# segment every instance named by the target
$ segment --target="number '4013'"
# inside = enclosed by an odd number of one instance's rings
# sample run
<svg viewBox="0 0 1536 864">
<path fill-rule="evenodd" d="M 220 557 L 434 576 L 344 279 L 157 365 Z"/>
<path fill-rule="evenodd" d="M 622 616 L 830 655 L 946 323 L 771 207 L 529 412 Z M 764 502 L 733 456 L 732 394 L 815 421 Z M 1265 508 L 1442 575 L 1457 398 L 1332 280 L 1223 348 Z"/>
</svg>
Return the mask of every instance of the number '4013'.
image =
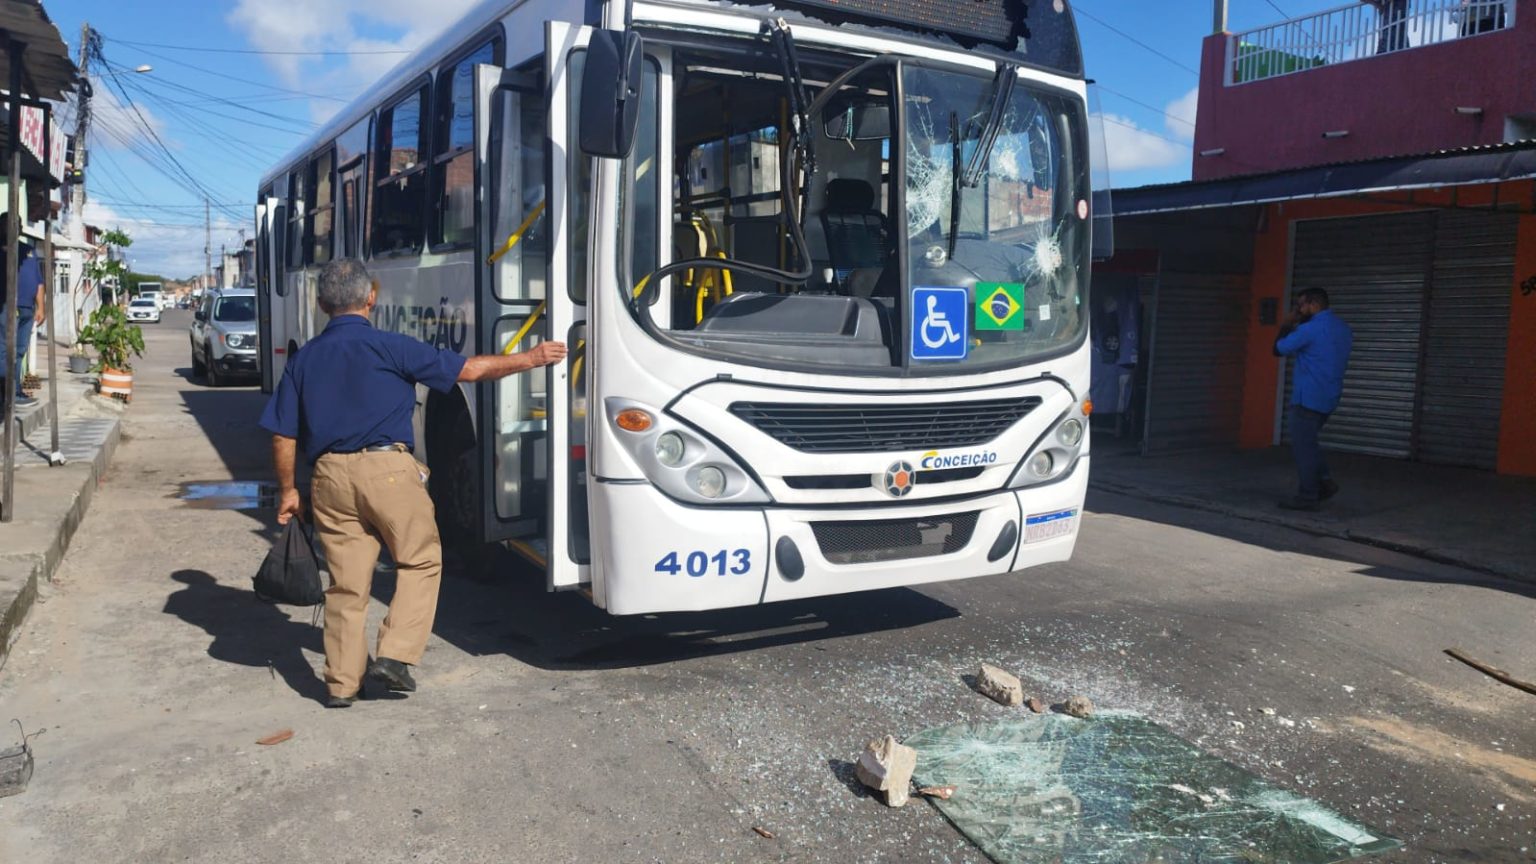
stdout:
<svg viewBox="0 0 1536 864">
<path fill-rule="evenodd" d="M 745 575 L 751 571 L 751 552 L 747 549 L 721 550 L 712 553 L 704 551 L 692 551 L 684 555 L 677 551 L 670 552 L 657 562 L 654 568 L 656 572 L 674 575 L 685 572 L 690 577 L 699 578 L 712 574 L 719 576 L 734 575 Z"/>
</svg>

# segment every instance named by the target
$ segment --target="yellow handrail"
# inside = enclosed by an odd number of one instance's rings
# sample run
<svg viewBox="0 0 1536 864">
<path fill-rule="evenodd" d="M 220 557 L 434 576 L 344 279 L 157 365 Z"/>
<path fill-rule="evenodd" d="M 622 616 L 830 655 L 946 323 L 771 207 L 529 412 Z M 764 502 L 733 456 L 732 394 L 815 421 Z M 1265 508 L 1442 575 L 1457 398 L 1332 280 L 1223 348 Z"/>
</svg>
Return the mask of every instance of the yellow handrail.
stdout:
<svg viewBox="0 0 1536 864">
<path fill-rule="evenodd" d="M 546 201 L 540 201 L 534 208 L 523 222 L 509 237 L 500 249 L 488 257 L 486 264 L 493 264 L 516 246 L 526 232 L 531 228 L 533 224 L 542 214 L 546 206 Z"/>
<path fill-rule="evenodd" d="M 502 351 L 503 355 L 511 355 L 518 344 L 531 330 L 545 311 L 547 307 L 547 300 L 540 302 L 533 312 L 518 331 L 514 335 Z"/>
</svg>

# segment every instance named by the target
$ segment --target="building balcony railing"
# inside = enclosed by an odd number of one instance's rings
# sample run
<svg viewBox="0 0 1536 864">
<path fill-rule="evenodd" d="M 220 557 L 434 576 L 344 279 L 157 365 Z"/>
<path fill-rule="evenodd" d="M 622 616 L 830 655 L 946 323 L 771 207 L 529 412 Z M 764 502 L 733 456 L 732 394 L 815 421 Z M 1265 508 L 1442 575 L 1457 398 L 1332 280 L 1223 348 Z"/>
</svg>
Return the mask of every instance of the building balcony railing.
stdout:
<svg viewBox="0 0 1536 864">
<path fill-rule="evenodd" d="M 1237 85 L 1406 50 L 1410 50 L 1509 29 L 1514 24 L 1516 0 L 1369 0 L 1228 36 L 1226 85 Z"/>
</svg>

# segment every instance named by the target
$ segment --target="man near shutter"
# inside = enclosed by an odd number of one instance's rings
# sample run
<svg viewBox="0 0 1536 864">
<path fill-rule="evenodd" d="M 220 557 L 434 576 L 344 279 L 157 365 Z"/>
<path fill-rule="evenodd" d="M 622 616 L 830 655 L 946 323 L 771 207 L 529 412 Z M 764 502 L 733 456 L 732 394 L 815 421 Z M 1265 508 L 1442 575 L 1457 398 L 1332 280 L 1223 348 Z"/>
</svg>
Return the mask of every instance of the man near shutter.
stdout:
<svg viewBox="0 0 1536 864">
<path fill-rule="evenodd" d="M 419 662 L 433 626 L 443 557 L 432 503 L 426 489 L 427 471 L 414 458 L 413 420 L 417 383 L 447 393 L 459 382 L 489 381 L 559 362 L 567 352 L 562 342 L 545 342 L 524 353 L 465 357 L 404 335 L 375 330 L 368 319 L 378 296 L 364 267 L 356 261 L 343 259 L 326 264 L 318 277 L 317 303 L 331 318 L 325 330 L 292 357 L 260 421 L 273 436 L 273 453 L 281 494 L 277 519 L 284 526 L 304 511 L 294 478 L 299 442 L 314 466 L 311 494 L 314 520 L 333 580 L 325 596 L 325 680 L 329 694 L 327 707 L 348 707 L 360 694 L 364 677 L 391 691 L 415 691 L 409 667 Z M 397 571 L 396 590 L 378 636 L 376 659 L 368 663 L 366 624 L 372 578 L 381 544 L 389 548 Z"/>
<path fill-rule="evenodd" d="M 1279 502 L 1282 508 L 1296 510 L 1314 510 L 1338 492 L 1338 485 L 1333 481 L 1319 442 L 1320 431 L 1340 402 L 1346 369 L 1352 344 L 1352 330 L 1331 312 L 1329 297 L 1325 289 L 1312 287 L 1299 291 L 1293 310 L 1283 324 L 1273 349 L 1276 356 L 1294 358 L 1290 433 L 1298 474 L 1298 490 L 1296 496 Z"/>
</svg>

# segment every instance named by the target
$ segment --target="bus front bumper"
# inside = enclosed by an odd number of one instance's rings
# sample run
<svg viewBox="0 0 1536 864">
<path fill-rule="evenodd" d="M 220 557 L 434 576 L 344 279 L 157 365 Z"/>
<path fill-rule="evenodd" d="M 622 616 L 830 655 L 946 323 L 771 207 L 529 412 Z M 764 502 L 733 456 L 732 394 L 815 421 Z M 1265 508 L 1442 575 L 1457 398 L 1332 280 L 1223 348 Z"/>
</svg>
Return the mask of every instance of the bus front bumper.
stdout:
<svg viewBox="0 0 1536 864">
<path fill-rule="evenodd" d="M 598 601 L 614 615 L 705 610 L 1001 574 L 1071 558 L 1081 520 L 1090 459 L 1085 454 L 1067 477 L 1048 485 L 918 505 L 850 508 L 696 508 L 676 503 L 647 484 L 610 485 L 593 501 L 596 523 L 615 526 L 607 542 L 594 542 Z"/>
</svg>

